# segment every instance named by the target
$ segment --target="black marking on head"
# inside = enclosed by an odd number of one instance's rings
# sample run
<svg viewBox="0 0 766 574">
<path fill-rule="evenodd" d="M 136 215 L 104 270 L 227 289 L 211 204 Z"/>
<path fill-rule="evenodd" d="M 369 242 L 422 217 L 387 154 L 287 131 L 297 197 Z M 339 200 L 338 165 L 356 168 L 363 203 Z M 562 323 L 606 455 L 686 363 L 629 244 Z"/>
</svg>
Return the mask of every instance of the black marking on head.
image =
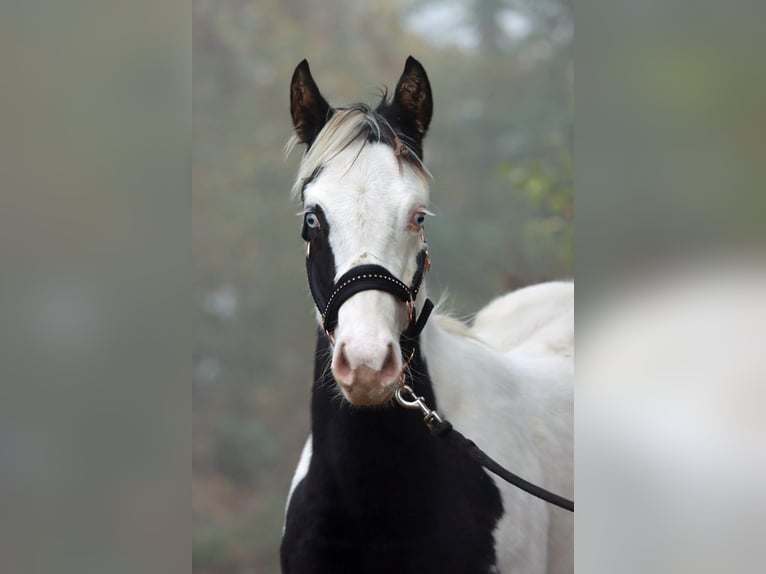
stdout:
<svg viewBox="0 0 766 574">
<path fill-rule="evenodd" d="M 308 62 L 305 58 L 297 66 L 292 77 L 290 92 L 290 111 L 296 135 L 300 141 L 310 147 L 316 137 L 324 126 L 327 120 L 332 114 L 332 109 L 320 92 L 311 74 Z"/>
<path fill-rule="evenodd" d="M 304 178 L 301 187 L 301 202 L 304 202 L 305 197 L 304 196 L 306 187 L 316 179 L 321 173 L 324 168 L 324 165 L 318 165 L 312 172 L 308 177 Z"/>
<path fill-rule="evenodd" d="M 357 140 L 362 139 L 367 143 L 382 143 L 392 148 L 398 161 L 406 163 L 412 168 L 423 175 L 427 174 L 426 170 L 422 163 L 423 157 L 422 142 L 417 141 L 398 129 L 384 113 L 390 104 L 387 97 L 387 92 L 383 92 L 380 102 L 375 109 L 365 103 L 356 103 L 336 110 L 341 111 L 352 110 L 364 115 L 368 120 L 361 123 L 358 131 L 353 135 L 342 149 L 347 147 Z M 359 153 L 364 149 L 360 148 Z"/>
<path fill-rule="evenodd" d="M 309 228 L 304 219 L 301 237 L 310 243 L 310 264 L 307 269 L 310 276 L 308 282 L 315 302 L 320 311 L 324 310 L 327 298 L 332 291 L 335 279 L 336 267 L 334 256 L 330 242 L 330 227 L 324 212 L 320 205 L 307 207 L 306 211 L 311 211 L 316 215 L 319 221 L 319 228 Z"/>
</svg>

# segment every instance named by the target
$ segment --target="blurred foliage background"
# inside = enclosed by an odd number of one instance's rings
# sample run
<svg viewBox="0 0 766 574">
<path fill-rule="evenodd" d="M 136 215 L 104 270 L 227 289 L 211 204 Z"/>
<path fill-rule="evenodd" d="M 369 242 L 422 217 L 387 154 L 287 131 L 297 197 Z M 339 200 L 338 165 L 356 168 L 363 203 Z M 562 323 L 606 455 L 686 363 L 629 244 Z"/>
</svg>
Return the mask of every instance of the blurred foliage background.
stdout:
<svg viewBox="0 0 766 574">
<path fill-rule="evenodd" d="M 335 106 L 361 100 L 373 102 L 381 86 L 394 87 L 408 53 L 419 59 L 428 71 L 434 94 L 434 117 L 425 148 L 426 162 L 432 172 L 431 208 L 437 215 L 426 229 L 434 265 L 428 280 L 433 297 L 448 287 L 453 312 L 465 318 L 497 294 L 526 284 L 573 275 L 573 124 L 574 90 L 572 0 L 405 0 L 356 2 L 349 0 L 193 0 L 193 259 L 194 263 L 193 432 L 193 570 L 199 573 L 276 573 L 285 499 L 294 467 L 309 429 L 309 396 L 315 330 L 311 301 L 306 284 L 296 205 L 287 197 L 300 153 L 285 160 L 281 151 L 291 132 L 288 86 L 294 66 L 306 56 L 323 93 Z"/>
</svg>

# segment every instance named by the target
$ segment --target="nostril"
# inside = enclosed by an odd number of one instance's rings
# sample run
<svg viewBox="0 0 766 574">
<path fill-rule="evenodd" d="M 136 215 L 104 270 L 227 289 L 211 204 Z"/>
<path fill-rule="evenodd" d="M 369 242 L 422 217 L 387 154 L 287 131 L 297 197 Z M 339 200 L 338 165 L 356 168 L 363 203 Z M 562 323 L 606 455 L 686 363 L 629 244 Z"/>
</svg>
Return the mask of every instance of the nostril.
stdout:
<svg viewBox="0 0 766 574">
<path fill-rule="evenodd" d="M 376 348 L 370 346 L 368 351 L 363 345 L 361 353 L 358 344 L 352 343 L 340 342 L 335 350 L 332 366 L 332 371 L 336 381 L 349 391 L 352 386 L 359 388 L 378 389 L 381 385 L 388 386 L 398 377 L 401 366 L 401 361 L 399 357 L 399 347 L 393 341 Z"/>
<path fill-rule="evenodd" d="M 346 353 L 346 344 L 342 343 L 338 351 L 334 367 L 335 367 L 336 375 L 344 379 L 350 376 L 352 371 L 348 357 Z"/>
</svg>

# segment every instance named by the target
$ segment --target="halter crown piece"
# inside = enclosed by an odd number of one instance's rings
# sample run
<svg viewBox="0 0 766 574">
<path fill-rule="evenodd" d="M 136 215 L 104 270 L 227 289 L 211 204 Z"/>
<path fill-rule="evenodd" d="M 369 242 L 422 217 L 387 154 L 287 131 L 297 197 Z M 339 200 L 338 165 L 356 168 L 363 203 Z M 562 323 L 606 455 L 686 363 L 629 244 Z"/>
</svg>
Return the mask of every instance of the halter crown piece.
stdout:
<svg viewBox="0 0 766 574">
<path fill-rule="evenodd" d="M 430 261 L 427 248 L 422 249 L 417 256 L 417 267 L 409 286 L 395 276 L 384 267 L 374 264 L 365 264 L 354 267 L 344 274 L 332 285 L 322 282 L 314 268 L 309 241 L 306 256 L 306 266 L 310 290 L 316 306 L 322 316 L 324 329 L 329 339 L 333 340 L 332 335 L 337 325 L 338 313 L 342 304 L 355 294 L 368 290 L 377 290 L 389 293 L 407 306 L 409 323 L 400 338 L 400 346 L 405 357 L 411 357 L 420 335 L 434 307 L 431 299 L 426 299 L 419 318 L 415 309 L 415 301 L 424 279 L 425 274 L 430 268 Z"/>
</svg>

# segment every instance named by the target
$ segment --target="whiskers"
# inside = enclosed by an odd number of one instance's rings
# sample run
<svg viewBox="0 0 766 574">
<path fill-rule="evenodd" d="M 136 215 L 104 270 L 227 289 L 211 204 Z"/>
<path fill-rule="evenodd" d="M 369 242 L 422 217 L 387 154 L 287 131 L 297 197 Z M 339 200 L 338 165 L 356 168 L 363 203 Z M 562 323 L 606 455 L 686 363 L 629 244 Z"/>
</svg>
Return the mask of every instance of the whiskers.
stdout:
<svg viewBox="0 0 766 574">
<path fill-rule="evenodd" d="M 322 364 L 321 370 L 315 382 L 316 385 L 323 385 L 328 387 L 332 386 L 336 386 L 333 376 L 327 376 L 331 369 L 333 354 L 332 347 L 325 348 L 316 354 L 315 360 Z"/>
<path fill-rule="evenodd" d="M 323 365 L 321 372 L 319 376 L 320 379 L 325 379 L 326 376 L 331 369 L 332 360 L 333 356 L 333 352 L 332 347 L 328 347 L 316 355 L 316 360 L 321 361 Z"/>
<path fill-rule="evenodd" d="M 424 372 L 415 365 L 416 361 L 412 361 L 405 367 L 405 373 L 406 379 L 410 380 L 414 384 L 415 380 L 422 379 L 428 377 L 428 373 Z"/>
<path fill-rule="evenodd" d="M 314 383 L 315 389 L 321 390 L 329 399 L 331 404 L 339 410 L 350 411 L 362 410 L 371 411 L 388 410 L 394 408 L 398 408 L 398 404 L 395 400 L 393 391 L 395 387 L 391 389 L 391 396 L 377 404 L 359 405 L 351 403 L 346 397 L 340 385 L 335 379 L 332 373 L 333 347 L 328 347 L 317 352 L 315 356 L 316 363 L 319 367 Z M 412 361 L 407 361 L 408 357 L 403 357 L 403 368 L 402 372 L 409 381 L 414 377 L 419 377 L 425 375 L 412 366 Z"/>
<path fill-rule="evenodd" d="M 342 409 L 352 406 L 345 397 L 339 385 L 335 380 L 331 372 L 333 356 L 333 348 L 329 347 L 322 350 L 316 355 L 316 359 L 322 366 L 321 370 L 314 384 L 327 391 L 330 397 L 332 403 Z"/>
</svg>

